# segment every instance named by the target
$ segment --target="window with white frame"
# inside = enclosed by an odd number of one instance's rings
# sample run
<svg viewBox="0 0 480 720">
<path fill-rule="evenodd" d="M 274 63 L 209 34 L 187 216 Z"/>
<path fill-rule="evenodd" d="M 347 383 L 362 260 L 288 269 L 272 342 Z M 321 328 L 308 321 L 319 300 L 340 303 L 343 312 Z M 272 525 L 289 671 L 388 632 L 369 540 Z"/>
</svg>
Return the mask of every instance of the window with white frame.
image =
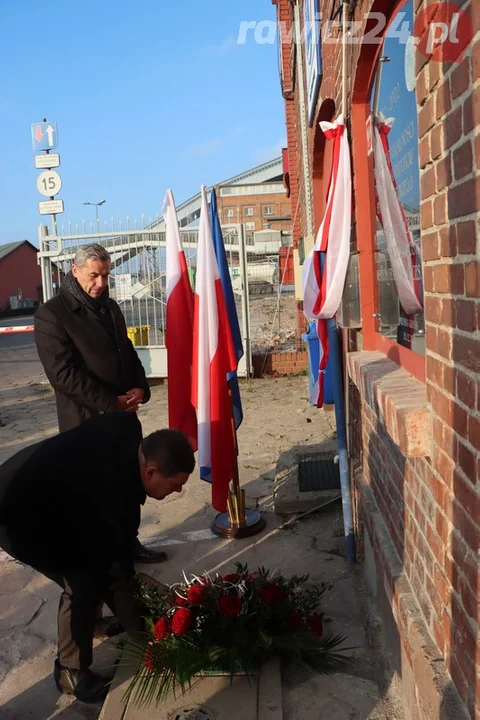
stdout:
<svg viewBox="0 0 480 720">
<path fill-rule="evenodd" d="M 230 208 L 229 208 L 225 210 L 225 214 L 226 218 L 230 219 L 234 217 L 234 210 Z"/>
<path fill-rule="evenodd" d="M 245 223 L 246 232 L 251 231 L 255 231 L 255 222 L 249 222 Z"/>
<path fill-rule="evenodd" d="M 249 207 L 245 209 L 245 215 L 249 217 L 252 217 L 254 213 L 254 212 L 253 208 Z"/>
<path fill-rule="evenodd" d="M 273 207 L 271 206 L 267 206 L 264 208 L 264 212 L 265 216 L 268 216 L 273 215 Z"/>
</svg>

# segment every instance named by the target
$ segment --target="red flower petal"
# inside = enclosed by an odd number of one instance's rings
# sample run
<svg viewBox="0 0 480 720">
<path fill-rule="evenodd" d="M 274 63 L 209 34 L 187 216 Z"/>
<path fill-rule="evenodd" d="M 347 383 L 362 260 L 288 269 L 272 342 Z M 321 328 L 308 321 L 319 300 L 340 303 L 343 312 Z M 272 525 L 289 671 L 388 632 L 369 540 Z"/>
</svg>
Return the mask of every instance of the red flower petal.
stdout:
<svg viewBox="0 0 480 720">
<path fill-rule="evenodd" d="M 235 616 L 241 613 L 242 607 L 242 600 L 238 596 L 234 595 L 226 595 L 219 598 L 218 603 L 219 608 L 222 613 L 228 616 Z"/>
<path fill-rule="evenodd" d="M 189 632 L 192 628 L 194 624 L 194 617 L 192 611 L 188 608 L 181 607 L 176 610 L 172 618 L 171 627 L 173 633 L 177 635 L 181 635 Z"/>
</svg>

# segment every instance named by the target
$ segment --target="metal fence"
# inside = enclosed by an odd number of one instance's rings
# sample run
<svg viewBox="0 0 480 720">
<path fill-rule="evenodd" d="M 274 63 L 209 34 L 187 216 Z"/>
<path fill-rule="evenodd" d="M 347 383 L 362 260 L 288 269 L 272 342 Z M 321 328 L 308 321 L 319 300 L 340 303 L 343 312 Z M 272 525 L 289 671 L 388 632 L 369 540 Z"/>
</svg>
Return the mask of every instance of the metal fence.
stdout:
<svg viewBox="0 0 480 720">
<path fill-rule="evenodd" d="M 166 375 L 166 357 L 157 357 L 152 360 L 154 350 L 165 353 L 166 299 L 166 236 L 164 232 L 143 229 L 123 230 L 112 223 L 111 229 L 101 233 L 84 233 L 49 235 L 43 226 L 40 233 L 40 261 L 45 301 L 56 294 L 64 276 L 70 269 L 77 249 L 86 244 L 99 243 L 109 251 L 112 261 L 109 290 L 111 296 L 120 305 L 135 343 L 141 348 L 149 350 L 149 356 L 139 353 L 153 374 Z M 293 282 L 292 248 L 284 242 L 280 233 L 272 232 L 245 234 L 244 225 L 225 225 L 222 230 L 246 355 L 240 374 L 250 373 L 251 353 L 279 352 L 297 348 L 296 307 Z M 180 230 L 192 284 L 195 284 L 198 237 L 198 227 Z"/>
<path fill-rule="evenodd" d="M 118 230 L 113 227 L 111 232 L 67 235 L 47 235 L 45 228 L 41 228 L 39 257 L 45 301 L 57 293 L 63 278 L 70 269 L 77 249 L 86 244 L 99 243 L 108 250 L 112 259 L 112 268 L 109 281 L 109 291 L 111 296 L 121 307 L 132 338 L 139 347 L 139 354 L 152 375 L 166 376 L 165 330 L 166 321 L 166 233 L 147 230 Z M 225 243 L 245 349 L 245 358 L 240 368 L 240 374 L 249 373 L 251 359 L 248 308 L 248 290 L 244 290 L 245 279 L 245 244 L 242 226 L 229 226 L 223 230 Z M 192 285 L 195 281 L 198 239 L 198 228 L 180 230 Z"/>
</svg>

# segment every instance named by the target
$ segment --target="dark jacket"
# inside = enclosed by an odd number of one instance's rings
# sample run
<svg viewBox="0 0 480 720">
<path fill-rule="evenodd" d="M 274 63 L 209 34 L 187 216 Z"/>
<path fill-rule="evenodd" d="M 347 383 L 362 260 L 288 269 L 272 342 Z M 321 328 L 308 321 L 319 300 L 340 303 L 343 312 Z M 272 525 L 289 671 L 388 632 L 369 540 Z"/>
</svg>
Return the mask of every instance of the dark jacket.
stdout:
<svg viewBox="0 0 480 720">
<path fill-rule="evenodd" d="M 128 576 L 133 574 L 134 544 L 140 521 L 140 508 L 146 498 L 139 471 L 138 450 L 142 437 L 141 426 L 136 414 L 114 413 L 89 419 L 76 428 L 24 449 L 0 466 L 0 546 L 17 559 L 41 571 L 53 573 L 82 570 L 104 577 L 120 565 Z"/>
<path fill-rule="evenodd" d="M 58 422 L 60 431 L 69 430 L 94 415 L 115 412 L 117 408 L 117 397 L 136 387 L 144 389 L 144 403 L 150 399 L 150 391 L 142 364 L 128 336 L 124 317 L 117 303 L 111 299 L 108 300 L 108 307 L 113 321 L 110 325 L 84 306 L 67 290 L 62 287 L 58 296 L 50 300 L 37 310 L 34 321 L 35 329 L 34 333 L 38 354 L 46 374 L 56 393 Z"/>
</svg>

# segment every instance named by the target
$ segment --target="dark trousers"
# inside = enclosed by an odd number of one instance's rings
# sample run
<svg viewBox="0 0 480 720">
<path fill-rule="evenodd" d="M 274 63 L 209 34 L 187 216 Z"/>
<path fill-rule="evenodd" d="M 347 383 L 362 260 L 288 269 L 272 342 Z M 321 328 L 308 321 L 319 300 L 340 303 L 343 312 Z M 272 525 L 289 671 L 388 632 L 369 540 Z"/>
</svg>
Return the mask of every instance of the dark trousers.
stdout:
<svg viewBox="0 0 480 720">
<path fill-rule="evenodd" d="M 115 573 L 104 580 L 86 571 L 73 571 L 60 574 L 39 571 L 62 587 L 63 591 L 60 599 L 58 615 L 58 657 L 60 665 L 72 669 L 88 668 L 92 662 L 94 627 L 99 604 L 106 603 L 126 631 L 132 634 L 143 630 L 142 610 L 135 599 L 131 587 L 133 576 L 129 577 L 118 567 Z"/>
</svg>

